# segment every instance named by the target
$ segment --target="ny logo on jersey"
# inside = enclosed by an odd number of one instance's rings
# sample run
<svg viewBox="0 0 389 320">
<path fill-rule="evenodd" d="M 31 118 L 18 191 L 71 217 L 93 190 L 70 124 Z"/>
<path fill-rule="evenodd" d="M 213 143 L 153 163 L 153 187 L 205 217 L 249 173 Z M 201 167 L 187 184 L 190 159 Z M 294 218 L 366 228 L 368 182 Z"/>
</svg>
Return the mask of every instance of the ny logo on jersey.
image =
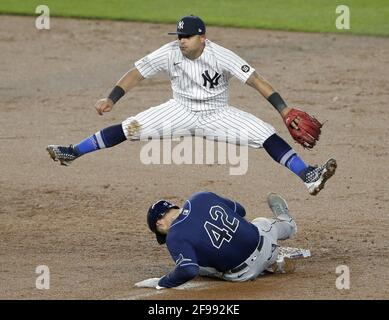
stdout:
<svg viewBox="0 0 389 320">
<path fill-rule="evenodd" d="M 206 87 L 207 87 L 207 82 L 209 82 L 210 86 L 209 85 L 210 89 L 212 89 L 219 84 L 218 82 L 221 76 L 218 72 L 215 72 L 215 75 L 211 78 L 207 69 L 202 75 L 202 76 L 204 80 L 203 86 Z"/>
<path fill-rule="evenodd" d="M 184 25 L 184 21 L 180 21 L 178 24 L 178 29 L 183 29 Z"/>
</svg>

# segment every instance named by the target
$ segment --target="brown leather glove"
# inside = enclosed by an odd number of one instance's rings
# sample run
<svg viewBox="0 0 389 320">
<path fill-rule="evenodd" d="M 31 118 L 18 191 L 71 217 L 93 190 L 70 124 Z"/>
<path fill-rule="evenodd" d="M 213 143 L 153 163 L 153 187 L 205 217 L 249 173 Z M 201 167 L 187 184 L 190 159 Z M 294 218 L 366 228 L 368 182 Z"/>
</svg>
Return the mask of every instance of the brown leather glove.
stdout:
<svg viewBox="0 0 389 320">
<path fill-rule="evenodd" d="M 284 121 L 290 133 L 294 140 L 300 144 L 305 148 L 309 149 L 313 148 L 318 140 L 321 133 L 321 129 L 322 125 L 317 119 L 311 116 L 305 112 L 298 109 L 292 108 L 284 117 Z"/>
</svg>

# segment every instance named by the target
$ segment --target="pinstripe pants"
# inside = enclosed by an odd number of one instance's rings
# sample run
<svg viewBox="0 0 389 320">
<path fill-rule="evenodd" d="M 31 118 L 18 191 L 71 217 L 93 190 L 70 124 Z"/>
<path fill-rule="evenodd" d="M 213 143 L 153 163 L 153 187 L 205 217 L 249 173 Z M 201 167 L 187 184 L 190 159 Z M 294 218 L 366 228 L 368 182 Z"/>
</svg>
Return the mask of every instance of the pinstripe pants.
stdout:
<svg viewBox="0 0 389 320">
<path fill-rule="evenodd" d="M 219 109 L 203 111 L 192 110 L 171 99 L 165 103 L 149 109 L 129 118 L 122 122 L 123 130 L 128 140 L 146 140 L 152 138 L 173 138 L 192 135 L 204 137 L 208 139 L 243 145 L 247 145 L 254 148 L 261 148 L 265 140 L 275 133 L 275 129 L 270 125 L 251 114 L 240 110 L 231 106 L 227 106 Z M 135 133 L 131 131 L 130 126 L 135 119 L 139 123 L 140 129 Z"/>
</svg>

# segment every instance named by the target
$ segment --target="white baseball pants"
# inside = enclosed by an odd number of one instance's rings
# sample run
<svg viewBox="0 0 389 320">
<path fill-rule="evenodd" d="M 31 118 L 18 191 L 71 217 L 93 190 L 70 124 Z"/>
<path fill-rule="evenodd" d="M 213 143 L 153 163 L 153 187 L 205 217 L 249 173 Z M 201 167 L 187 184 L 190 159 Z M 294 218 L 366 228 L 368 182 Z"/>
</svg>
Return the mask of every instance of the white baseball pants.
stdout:
<svg viewBox="0 0 389 320">
<path fill-rule="evenodd" d="M 293 237 L 297 231 L 297 227 L 295 221 L 287 215 L 278 219 L 260 218 L 255 218 L 252 222 L 258 229 L 260 234 L 263 238 L 263 242 L 261 250 L 255 249 L 253 253 L 239 266 L 231 270 L 240 269 L 241 270 L 234 272 L 228 271 L 223 273 L 213 268 L 207 267 L 200 267 L 199 275 L 217 278 L 229 281 L 239 282 L 251 280 L 255 279 L 274 263 L 275 263 L 278 255 L 278 240 L 284 240 Z"/>
<path fill-rule="evenodd" d="M 251 114 L 240 110 L 232 106 L 228 106 L 215 110 L 201 111 L 191 110 L 172 99 L 167 102 L 155 107 L 153 107 L 127 119 L 122 124 L 123 130 L 128 140 L 146 140 L 150 138 L 171 138 L 194 135 L 204 137 L 208 139 L 228 142 L 236 144 L 245 145 L 255 148 L 260 148 L 266 139 L 275 133 L 275 129 L 270 125 Z M 140 129 L 134 133 L 129 129 L 134 119 L 139 123 Z"/>
<path fill-rule="evenodd" d="M 244 263 L 248 266 L 240 271 L 235 273 L 227 272 L 223 274 L 223 279 L 231 281 L 243 281 L 252 280 L 256 278 L 273 264 L 276 262 L 278 254 L 278 240 L 283 240 L 288 239 L 295 235 L 297 231 L 297 227 L 295 221 L 287 215 L 281 219 L 257 218 L 252 221 L 252 222 L 258 229 L 263 238 L 263 245 L 260 251 L 256 249 Z"/>
</svg>

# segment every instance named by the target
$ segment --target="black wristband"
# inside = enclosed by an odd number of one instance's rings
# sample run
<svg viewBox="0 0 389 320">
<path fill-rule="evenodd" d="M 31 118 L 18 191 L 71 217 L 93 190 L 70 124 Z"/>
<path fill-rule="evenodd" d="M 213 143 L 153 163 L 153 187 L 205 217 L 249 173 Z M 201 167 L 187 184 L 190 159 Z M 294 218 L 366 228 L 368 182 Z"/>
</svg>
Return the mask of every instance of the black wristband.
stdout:
<svg viewBox="0 0 389 320">
<path fill-rule="evenodd" d="M 116 85 L 111 92 L 108 97 L 108 98 L 112 100 L 114 104 L 123 96 L 125 95 L 125 93 L 124 89 L 119 86 Z"/>
<path fill-rule="evenodd" d="M 275 92 L 271 94 L 267 99 L 279 113 L 281 113 L 283 109 L 287 107 L 287 106 L 285 102 L 277 92 Z"/>
</svg>

